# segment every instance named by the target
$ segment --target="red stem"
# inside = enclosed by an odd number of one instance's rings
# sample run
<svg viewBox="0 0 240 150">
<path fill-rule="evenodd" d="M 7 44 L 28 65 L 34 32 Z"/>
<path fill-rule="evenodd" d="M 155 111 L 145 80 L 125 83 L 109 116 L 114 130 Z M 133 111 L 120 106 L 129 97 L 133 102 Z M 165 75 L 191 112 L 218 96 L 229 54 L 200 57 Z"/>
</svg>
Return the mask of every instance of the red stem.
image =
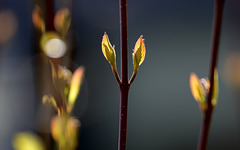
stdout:
<svg viewBox="0 0 240 150">
<path fill-rule="evenodd" d="M 46 15 L 47 13 L 46 18 L 47 19 L 46 26 L 46 30 L 48 31 L 52 31 L 56 30 L 54 28 L 54 21 L 53 23 L 54 19 L 54 9 L 53 0 L 45 0 L 46 8 Z"/>
<path fill-rule="evenodd" d="M 198 146 L 198 150 L 206 150 L 208 138 L 209 131 L 211 122 L 212 112 L 209 112 L 209 114 L 205 114 L 204 117 L 202 125 L 202 128 L 200 140 L 198 144 L 199 144 Z"/>
<path fill-rule="evenodd" d="M 120 3 L 120 28 L 121 48 L 121 76 L 122 82 L 120 85 L 121 98 L 120 101 L 120 114 L 119 133 L 119 137 L 118 150 L 126 150 L 126 146 L 127 130 L 127 114 L 128 102 L 128 98 L 129 88 L 130 86 L 128 82 L 128 46 L 127 27 L 127 0 L 121 0 L 119 1 Z"/>
<path fill-rule="evenodd" d="M 120 115 L 119 136 L 118 150 L 126 150 L 126 146 L 127 132 L 127 120 L 128 104 L 128 98 L 129 88 L 128 84 L 127 86 L 122 85 L 120 88 L 121 95 L 120 110 Z"/>
<path fill-rule="evenodd" d="M 127 28 L 127 0 L 120 0 L 120 28 L 121 44 L 121 53 L 122 59 L 121 64 L 121 71 L 122 76 L 121 76 L 123 84 L 127 84 L 128 82 L 128 45 Z"/>
<path fill-rule="evenodd" d="M 213 109 L 212 102 L 213 93 L 214 85 L 214 71 L 217 65 L 217 61 L 219 48 L 220 38 L 221 28 L 223 12 L 224 2 L 226 0 L 216 0 L 215 3 L 215 11 L 214 20 L 212 46 L 211 64 L 210 69 L 210 88 L 207 101 L 208 108 L 205 113 L 204 116 L 201 134 L 200 141 L 198 146 L 198 150 L 206 150 L 207 145 L 208 137 L 211 121 Z"/>
</svg>

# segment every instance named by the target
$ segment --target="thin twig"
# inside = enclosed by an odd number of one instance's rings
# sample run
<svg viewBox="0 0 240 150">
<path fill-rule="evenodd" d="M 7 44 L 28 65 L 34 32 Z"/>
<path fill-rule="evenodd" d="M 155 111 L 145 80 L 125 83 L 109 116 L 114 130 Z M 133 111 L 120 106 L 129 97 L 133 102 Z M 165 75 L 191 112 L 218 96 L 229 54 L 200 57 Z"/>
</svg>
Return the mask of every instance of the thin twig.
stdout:
<svg viewBox="0 0 240 150">
<path fill-rule="evenodd" d="M 121 81 L 117 71 L 117 69 L 115 69 L 112 67 L 111 66 L 112 70 L 112 71 L 114 75 L 119 86 L 122 84 L 122 81 Z"/>
<path fill-rule="evenodd" d="M 220 38 L 221 28 L 223 12 L 224 2 L 226 0 L 216 0 L 215 3 L 215 11 L 214 20 L 212 46 L 211 64 L 210 69 L 210 88 L 208 96 L 207 103 L 208 107 L 204 115 L 203 123 L 202 128 L 201 135 L 198 147 L 198 150 L 206 150 L 207 144 L 211 121 L 213 109 L 212 101 L 214 85 L 214 71 L 217 66 L 217 61 L 219 48 Z"/>
<path fill-rule="evenodd" d="M 54 18 L 54 9 L 53 0 L 45 0 L 46 8 L 46 14 L 47 12 L 46 19 L 47 19 L 46 26 L 46 30 L 48 31 L 52 31 L 56 30 L 54 28 L 54 22 L 53 24 Z"/>
<path fill-rule="evenodd" d="M 129 85 L 131 85 L 133 82 L 137 74 L 138 70 L 135 71 L 135 69 L 129 81 Z"/>
<path fill-rule="evenodd" d="M 119 137 L 118 150 L 126 150 L 126 146 L 127 130 L 127 119 L 128 99 L 129 88 L 128 77 L 128 46 L 127 27 L 127 0 L 119 0 L 120 12 L 120 24 L 121 52 L 121 76 L 122 82 L 120 86 L 121 99 L 120 100 L 120 113 L 119 132 Z"/>
</svg>

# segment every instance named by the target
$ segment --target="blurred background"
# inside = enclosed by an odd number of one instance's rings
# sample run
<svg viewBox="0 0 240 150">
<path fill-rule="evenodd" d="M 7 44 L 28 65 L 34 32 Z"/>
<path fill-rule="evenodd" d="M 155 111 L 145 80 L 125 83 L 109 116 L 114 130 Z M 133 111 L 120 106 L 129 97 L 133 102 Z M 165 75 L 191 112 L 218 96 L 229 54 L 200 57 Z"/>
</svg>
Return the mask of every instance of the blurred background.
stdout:
<svg viewBox="0 0 240 150">
<path fill-rule="evenodd" d="M 127 149 L 132 150 L 192 150 L 196 149 L 202 121 L 202 114 L 197 103 L 192 96 L 189 86 L 189 79 L 190 73 L 195 72 L 200 78 L 209 76 L 209 67 L 214 0 L 147 0 L 128 0 L 129 76 L 132 72 L 132 58 L 131 54 L 135 44 L 140 35 L 144 36 L 147 51 L 146 57 L 130 90 L 129 99 Z M 73 70 L 82 65 L 85 67 L 85 78 L 79 95 L 73 113 L 81 122 L 81 127 L 79 139 L 79 150 L 112 150 L 117 149 L 118 135 L 119 101 L 119 89 L 111 70 L 109 63 L 105 59 L 101 50 L 101 42 L 103 34 L 107 32 L 111 42 L 116 48 L 118 69 L 120 73 L 120 40 L 118 0 L 82 0 L 75 1 L 61 0 L 54 3 L 55 12 L 62 7 L 68 7 L 72 14 L 72 22 L 69 33 L 68 38 L 72 52 L 68 65 Z M 35 3 L 44 4 L 40 1 L 23 0 L 19 1 L 9 0 L 0 0 L 0 145 L 2 150 L 12 150 L 12 138 L 17 132 L 30 131 L 42 136 L 49 135 L 49 121 L 54 113 L 48 105 L 42 105 L 42 96 L 50 90 L 49 67 L 45 71 L 41 65 L 49 63 L 39 50 L 39 34 L 34 27 L 32 21 L 32 13 Z M 214 111 L 209 138 L 208 149 L 226 150 L 227 149 L 236 150 L 240 149 L 240 105 L 239 91 L 226 84 L 225 73 L 225 64 L 228 57 L 231 53 L 240 51 L 240 0 L 226 0 L 225 4 L 218 64 L 219 76 L 219 99 Z"/>
</svg>

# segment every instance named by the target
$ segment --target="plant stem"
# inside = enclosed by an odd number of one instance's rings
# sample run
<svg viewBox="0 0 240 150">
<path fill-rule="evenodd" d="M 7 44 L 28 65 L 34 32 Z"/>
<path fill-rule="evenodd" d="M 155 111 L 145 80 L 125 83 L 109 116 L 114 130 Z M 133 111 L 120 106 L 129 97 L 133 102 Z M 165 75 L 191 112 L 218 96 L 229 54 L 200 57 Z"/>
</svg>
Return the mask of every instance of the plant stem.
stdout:
<svg viewBox="0 0 240 150">
<path fill-rule="evenodd" d="M 114 75 L 116 79 L 119 86 L 122 84 L 122 83 L 119 77 L 116 67 L 115 68 L 111 67 Z"/>
<path fill-rule="evenodd" d="M 122 84 L 124 85 L 120 86 L 121 97 L 120 108 L 120 124 L 119 129 L 120 127 L 119 133 L 119 137 L 118 150 L 126 150 L 126 146 L 127 132 L 127 120 L 128 104 L 128 98 L 129 88 L 128 84 Z M 125 86 L 126 85 L 128 86 Z"/>
<path fill-rule="evenodd" d="M 120 86 L 120 92 L 121 96 L 120 101 L 120 116 L 119 131 L 119 135 L 118 150 L 125 150 L 126 148 L 127 128 L 127 114 L 128 102 L 128 98 L 129 88 L 130 86 L 128 82 L 128 46 L 127 27 L 127 0 L 119 0 L 120 12 L 120 28 L 121 48 L 121 76 L 122 82 Z"/>
<path fill-rule="evenodd" d="M 208 96 L 207 103 L 208 107 L 204 115 L 204 117 L 202 127 L 201 135 L 198 147 L 198 150 L 206 150 L 207 145 L 207 141 L 210 127 L 213 109 L 212 101 L 214 85 L 214 71 L 217 66 L 217 61 L 219 48 L 220 38 L 221 28 L 223 12 L 224 2 L 226 0 L 215 0 L 215 5 L 214 24 L 213 28 L 212 47 L 211 61 L 210 72 L 210 88 Z"/>
<path fill-rule="evenodd" d="M 137 74 L 138 70 L 134 70 L 134 71 L 129 81 L 129 85 L 131 85 L 133 82 Z"/>
<path fill-rule="evenodd" d="M 128 83 L 128 44 L 127 27 L 127 0 L 120 0 L 120 28 L 121 44 L 121 58 L 122 56 L 121 65 L 121 72 L 122 76 L 121 76 L 123 84 Z"/>
<path fill-rule="evenodd" d="M 209 131 L 211 122 L 212 112 L 209 112 L 209 114 L 205 114 L 203 120 L 202 126 L 201 135 L 198 147 L 198 150 L 206 150 L 208 138 Z"/>
<path fill-rule="evenodd" d="M 48 31 L 52 31 L 56 30 L 54 28 L 54 22 L 53 24 L 54 18 L 54 9 L 53 0 L 45 0 L 46 11 L 47 15 L 46 16 L 47 20 L 46 25 L 46 30 Z"/>
</svg>

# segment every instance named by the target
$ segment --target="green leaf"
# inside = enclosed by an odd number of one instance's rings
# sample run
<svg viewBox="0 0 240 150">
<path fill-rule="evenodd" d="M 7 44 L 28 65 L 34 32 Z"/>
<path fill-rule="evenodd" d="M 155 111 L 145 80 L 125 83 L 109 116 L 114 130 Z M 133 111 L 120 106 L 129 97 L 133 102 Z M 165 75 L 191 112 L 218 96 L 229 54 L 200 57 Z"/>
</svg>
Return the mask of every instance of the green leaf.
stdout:
<svg viewBox="0 0 240 150">
<path fill-rule="evenodd" d="M 115 46 L 112 46 L 106 33 L 105 32 L 102 40 L 102 51 L 105 57 L 109 62 L 113 69 L 116 69 L 116 57 L 115 50 Z"/>
<path fill-rule="evenodd" d="M 144 42 L 144 41 L 142 34 L 136 43 L 135 46 L 133 50 L 132 56 L 133 58 L 133 62 L 134 70 L 137 71 L 139 67 L 143 62 L 145 58 L 146 52 L 146 50 Z"/>
</svg>

